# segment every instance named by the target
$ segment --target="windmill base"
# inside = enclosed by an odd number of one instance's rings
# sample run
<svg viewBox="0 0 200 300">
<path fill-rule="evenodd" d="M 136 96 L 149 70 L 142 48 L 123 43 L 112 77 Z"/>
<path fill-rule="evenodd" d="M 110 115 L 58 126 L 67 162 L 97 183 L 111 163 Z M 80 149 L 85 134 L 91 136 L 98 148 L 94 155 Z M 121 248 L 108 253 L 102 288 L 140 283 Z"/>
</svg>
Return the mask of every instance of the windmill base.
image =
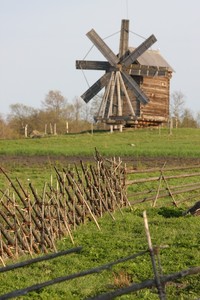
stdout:
<svg viewBox="0 0 200 300">
<path fill-rule="evenodd" d="M 149 116 L 137 117 L 138 118 L 131 116 L 124 117 L 116 116 L 114 117 L 110 117 L 109 119 L 99 118 L 95 118 L 95 121 L 99 123 L 104 123 L 108 125 L 111 125 L 116 126 L 121 125 L 126 128 L 136 128 L 153 127 L 157 127 L 161 125 L 166 124 L 168 121 L 169 120 L 163 117 L 147 117 Z"/>
</svg>

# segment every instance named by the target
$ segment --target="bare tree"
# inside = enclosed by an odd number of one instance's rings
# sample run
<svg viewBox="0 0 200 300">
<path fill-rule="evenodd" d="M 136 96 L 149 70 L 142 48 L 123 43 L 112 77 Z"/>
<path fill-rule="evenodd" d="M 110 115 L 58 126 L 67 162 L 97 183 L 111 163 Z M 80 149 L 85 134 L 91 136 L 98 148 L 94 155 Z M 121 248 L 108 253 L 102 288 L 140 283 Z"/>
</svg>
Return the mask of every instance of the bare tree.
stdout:
<svg viewBox="0 0 200 300">
<path fill-rule="evenodd" d="M 66 109 L 67 103 L 67 99 L 63 96 L 62 96 L 60 91 L 56 90 L 50 90 L 48 94 L 46 96 L 44 101 L 42 101 L 42 106 L 49 112 L 53 112 L 55 116 L 55 117 L 57 120 L 62 113 L 62 111 Z"/>
<path fill-rule="evenodd" d="M 198 111 L 196 117 L 197 127 L 200 128 L 200 111 Z"/>
<path fill-rule="evenodd" d="M 181 123 L 181 127 L 188 128 L 196 128 L 198 127 L 198 123 L 195 119 L 191 110 L 187 108 L 185 108 L 183 112 Z"/>
<path fill-rule="evenodd" d="M 0 138 L 6 139 L 7 138 L 13 137 L 14 135 L 8 124 L 6 122 L 2 115 L 0 113 Z"/>
<path fill-rule="evenodd" d="M 96 96 L 95 96 L 91 102 L 90 113 L 93 119 L 97 116 L 100 106 L 103 96 L 104 95 L 98 95 Z"/>
<path fill-rule="evenodd" d="M 10 107 L 10 111 L 11 111 L 9 115 L 8 114 L 8 118 L 17 118 L 21 120 L 22 120 L 29 117 L 35 113 L 36 111 L 37 110 L 30 106 L 29 106 L 19 103 L 14 103 L 16 104 L 11 104 Z"/>
<path fill-rule="evenodd" d="M 85 103 L 85 102 L 79 98 L 79 101 L 81 101 L 81 119 L 87 122 L 92 123 L 94 122 L 94 119 L 96 116 L 100 107 L 100 104 L 102 100 L 102 96 L 96 95 L 89 103 Z"/>
<path fill-rule="evenodd" d="M 34 122 L 35 122 L 37 114 L 37 110 L 30 106 L 26 106 L 26 105 L 19 103 L 15 103 L 17 104 L 11 104 L 10 107 L 10 112 L 7 119 L 9 123 L 10 128 L 12 128 L 16 133 L 20 134 L 24 134 L 24 131 L 27 124 L 30 126 L 30 130 L 31 130 Z"/>
<path fill-rule="evenodd" d="M 80 120 L 82 116 L 81 117 L 83 105 L 82 99 L 81 101 L 80 97 L 76 97 L 73 102 L 74 112 L 74 117 L 75 121 L 79 121 Z"/>
<path fill-rule="evenodd" d="M 90 110 L 91 106 L 90 108 L 90 103 L 85 103 L 83 100 L 82 109 L 82 114 L 81 114 L 84 121 L 88 122 L 92 122 L 93 121 L 91 117 Z"/>
<path fill-rule="evenodd" d="M 183 113 L 185 102 L 185 98 L 184 94 L 180 91 L 174 91 L 171 96 L 172 101 L 171 104 L 171 116 L 175 119 L 176 129 L 178 126 L 179 121 L 180 123 L 182 113 Z"/>
</svg>

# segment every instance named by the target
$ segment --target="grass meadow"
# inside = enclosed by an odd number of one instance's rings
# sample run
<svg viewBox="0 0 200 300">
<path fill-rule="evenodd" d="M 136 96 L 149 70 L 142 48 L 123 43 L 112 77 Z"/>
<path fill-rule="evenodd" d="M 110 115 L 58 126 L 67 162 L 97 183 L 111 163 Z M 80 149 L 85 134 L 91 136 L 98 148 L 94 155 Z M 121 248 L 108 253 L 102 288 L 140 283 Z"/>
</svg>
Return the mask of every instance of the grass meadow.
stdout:
<svg viewBox="0 0 200 300">
<path fill-rule="evenodd" d="M 142 156 L 159 157 L 169 156 L 174 157 L 200 157 L 200 129 L 174 129 L 172 134 L 170 135 L 168 130 L 164 128 L 165 129 L 143 129 L 127 131 L 122 133 L 117 132 L 117 131 L 112 134 L 109 132 L 94 132 L 93 134 L 89 132 L 80 134 L 72 134 L 61 136 L 54 136 L 37 139 L 35 139 L 0 140 L 0 155 L 33 156 L 33 155 L 44 156 L 89 156 L 93 155 L 95 146 L 99 150 L 102 155 L 113 156 L 133 156 L 137 158 Z"/>
<path fill-rule="evenodd" d="M 0 274 L 0 295 L 61 276 L 78 272 L 105 264 L 147 249 L 147 243 L 142 214 L 146 209 L 153 245 L 167 246 L 159 252 L 163 275 L 200 265 L 200 218 L 192 216 L 183 216 L 182 213 L 188 204 L 184 202 L 180 207 L 166 206 L 164 202 L 154 208 L 148 202 L 134 206 L 132 212 L 128 208 L 115 212 L 115 221 L 106 213 L 99 221 L 101 230 L 98 230 L 93 222 L 89 222 L 73 232 L 75 245 L 84 247 L 80 254 L 74 254 L 39 263 L 16 270 Z M 59 159 L 60 156 L 69 157 L 75 156 L 80 157 L 93 157 L 95 146 L 103 156 L 132 157 L 142 163 L 142 157 L 150 157 L 156 160 L 160 157 L 183 158 L 186 162 L 188 158 L 200 159 L 200 129 L 174 129 L 171 136 L 167 129 L 142 129 L 118 133 L 100 132 L 76 134 L 71 134 L 63 136 L 47 137 L 39 139 L 0 140 L 0 165 L 13 180 L 16 176 L 25 186 L 28 179 L 32 181 L 35 187 L 41 188 L 45 181 L 49 182 L 53 169 L 52 157 L 57 158 L 53 161 L 58 167 L 62 165 Z M 97 274 L 87 276 L 51 286 L 24 296 L 18 299 L 76 299 L 88 299 L 100 293 L 108 292 L 132 283 L 136 283 L 154 277 L 150 258 L 147 254 Z M 200 298 L 200 274 L 182 278 L 166 285 L 167 299 L 196 300 Z M 141 291 L 119 297 L 118 299 L 159 299 L 156 289 L 146 289 Z M 67 236 L 57 242 L 58 251 L 74 247 Z M 45 157 L 42 164 L 37 163 L 37 158 L 31 166 L 28 157 Z M 4 176 L 0 173 L 0 189 L 3 190 L 8 184 Z M 19 260 L 24 260 L 31 257 L 20 257 Z M 188 183 L 191 179 L 185 179 L 184 184 Z M 16 160 L 9 160 L 13 155 Z M 19 158 L 25 157 L 24 161 Z"/>
</svg>

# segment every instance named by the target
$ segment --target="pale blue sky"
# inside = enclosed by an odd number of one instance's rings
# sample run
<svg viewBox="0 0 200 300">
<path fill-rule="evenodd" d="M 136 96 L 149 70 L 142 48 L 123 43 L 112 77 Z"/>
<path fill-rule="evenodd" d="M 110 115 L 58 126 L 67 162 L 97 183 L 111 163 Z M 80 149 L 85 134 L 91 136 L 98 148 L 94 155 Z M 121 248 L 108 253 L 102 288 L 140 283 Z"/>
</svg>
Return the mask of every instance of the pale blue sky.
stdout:
<svg viewBox="0 0 200 300">
<path fill-rule="evenodd" d="M 165 1 L 159 0 L 145 0 L 141 1 L 129 0 L 0 0 L 0 114 L 6 115 L 9 111 L 9 105 L 15 103 L 22 103 L 33 107 L 40 108 L 41 104 L 49 90 L 59 90 L 70 101 L 79 96 L 88 88 L 86 81 L 81 71 L 75 68 L 75 59 L 83 59 L 92 46 L 91 42 L 85 35 L 90 29 L 94 28 L 100 36 L 104 38 L 120 31 L 121 19 L 128 18 L 130 22 L 130 30 L 142 36 L 147 37 L 153 33 L 158 39 L 152 49 L 160 49 L 161 53 L 176 72 L 171 81 L 171 91 L 181 91 L 186 97 L 186 106 L 194 112 L 200 111 L 200 98 L 199 94 L 200 82 L 199 76 L 200 64 L 200 0 L 169 0 Z M 119 33 L 105 40 L 106 42 L 116 54 L 118 51 Z M 103 74 L 97 71 L 85 71 L 90 86 Z M 133 34 L 130 34 L 130 46 L 137 46 L 144 41 Z M 86 59 L 104 59 L 94 47 Z"/>
</svg>

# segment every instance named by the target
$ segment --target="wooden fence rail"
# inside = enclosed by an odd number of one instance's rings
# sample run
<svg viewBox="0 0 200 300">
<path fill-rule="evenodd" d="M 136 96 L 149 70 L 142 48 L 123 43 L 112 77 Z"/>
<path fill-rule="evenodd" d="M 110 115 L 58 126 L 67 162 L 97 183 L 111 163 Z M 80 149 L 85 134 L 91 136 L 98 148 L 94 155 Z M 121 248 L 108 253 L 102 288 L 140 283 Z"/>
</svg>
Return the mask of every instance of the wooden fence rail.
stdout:
<svg viewBox="0 0 200 300">
<path fill-rule="evenodd" d="M 180 205 L 180 203 L 188 201 L 193 201 L 199 197 L 200 181 L 200 173 L 199 171 L 200 165 L 185 166 L 179 167 L 169 168 L 165 168 L 165 164 L 162 168 L 155 168 L 139 170 L 125 170 L 128 175 L 126 182 L 127 189 L 129 190 L 128 195 L 129 200 L 132 206 L 142 203 L 147 202 L 152 202 L 152 206 L 156 205 L 158 199 L 171 199 L 170 203 L 176 206 Z M 185 193 L 187 198 L 182 198 Z M 147 174 L 141 178 L 141 174 Z M 183 173 L 186 169 L 188 173 Z M 177 201 L 176 196 L 179 196 Z M 133 180 L 132 177 L 136 177 Z"/>
<path fill-rule="evenodd" d="M 88 299 L 92 300 L 96 300 L 100 299 L 104 300 L 109 299 L 114 299 L 115 297 L 134 292 L 143 289 L 148 288 L 157 287 L 158 291 L 159 298 L 162 300 L 166 300 L 165 283 L 190 275 L 200 274 L 200 266 L 195 267 L 185 270 L 180 271 L 175 273 L 163 276 L 158 273 L 156 263 L 154 257 L 158 251 L 158 245 L 155 249 L 151 242 L 150 232 L 149 232 L 147 216 L 145 210 L 143 215 L 148 244 L 148 249 L 137 253 L 127 257 L 122 258 L 116 261 L 112 262 L 96 267 L 76 273 L 60 277 L 44 282 L 27 287 L 22 289 L 16 290 L 0 296 L 0 300 L 5 300 L 25 295 L 28 293 L 39 290 L 46 287 L 63 282 L 101 272 L 101 271 L 110 269 L 117 264 L 132 260 L 138 257 L 149 253 L 152 261 L 152 266 L 155 274 L 155 278 L 146 280 L 140 283 L 132 284 L 127 287 L 118 289 L 111 292 L 96 296 Z M 27 265 L 45 260 L 51 259 L 59 256 L 75 252 L 80 252 L 81 246 L 73 249 L 68 250 L 38 258 L 36 262 L 36 259 L 25 262 L 24 261 L 24 265 L 15 264 L 2 269 L 2 270 L 7 271 L 20 267 L 24 267 Z"/>
<path fill-rule="evenodd" d="M 92 298 L 88 298 L 88 300 L 110 300 L 123 295 L 135 292 L 143 289 L 148 288 L 156 287 L 156 282 L 155 278 L 153 279 L 149 279 L 142 282 L 141 283 L 133 284 L 127 287 L 119 289 L 109 293 L 97 296 Z M 160 278 L 163 285 L 167 283 L 167 282 L 171 282 L 178 279 L 191 275 L 195 275 L 200 273 L 200 266 L 196 266 L 198 267 L 194 267 L 184 270 L 174 273 L 164 276 Z"/>
<path fill-rule="evenodd" d="M 82 247 L 77 247 L 75 248 L 74 248 L 57 252 L 49 254 L 44 256 L 40 256 L 33 259 L 28 260 L 13 264 L 3 267 L 0 268 L 0 273 L 2 273 L 6 272 L 20 268 L 31 265 L 32 264 L 44 261 L 51 260 L 58 257 L 73 253 L 77 253 L 81 251 L 82 249 Z"/>
<path fill-rule="evenodd" d="M 107 264 L 96 267 L 86 270 L 76 273 L 60 277 L 38 284 L 33 285 L 26 288 L 17 290 L 0 296 L 0 300 L 3 300 L 24 295 L 33 291 L 37 291 L 45 287 L 46 287 L 59 283 L 86 276 L 93 274 L 98 273 L 104 270 L 108 270 L 114 266 L 120 263 L 121 263 L 134 259 L 147 253 L 148 253 L 148 249 L 124 258 L 119 259 L 119 260 L 108 263 Z"/>
</svg>

